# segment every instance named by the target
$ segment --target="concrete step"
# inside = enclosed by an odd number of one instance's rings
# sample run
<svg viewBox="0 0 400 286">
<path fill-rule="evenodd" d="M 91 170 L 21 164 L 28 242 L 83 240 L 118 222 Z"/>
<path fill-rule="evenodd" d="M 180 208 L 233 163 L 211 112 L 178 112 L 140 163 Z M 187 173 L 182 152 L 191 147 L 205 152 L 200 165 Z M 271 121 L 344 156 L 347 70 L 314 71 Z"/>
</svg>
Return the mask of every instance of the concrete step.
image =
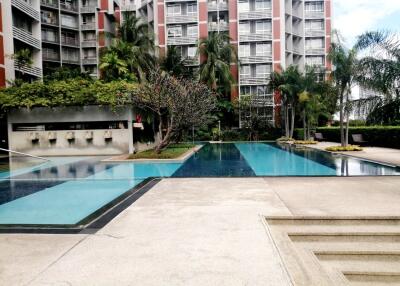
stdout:
<svg viewBox="0 0 400 286">
<path fill-rule="evenodd" d="M 386 275 L 370 273 L 354 272 L 350 272 L 348 273 L 344 273 L 345 276 L 348 281 L 350 286 L 396 286 L 400 285 L 400 276 L 389 273 Z"/>
</svg>

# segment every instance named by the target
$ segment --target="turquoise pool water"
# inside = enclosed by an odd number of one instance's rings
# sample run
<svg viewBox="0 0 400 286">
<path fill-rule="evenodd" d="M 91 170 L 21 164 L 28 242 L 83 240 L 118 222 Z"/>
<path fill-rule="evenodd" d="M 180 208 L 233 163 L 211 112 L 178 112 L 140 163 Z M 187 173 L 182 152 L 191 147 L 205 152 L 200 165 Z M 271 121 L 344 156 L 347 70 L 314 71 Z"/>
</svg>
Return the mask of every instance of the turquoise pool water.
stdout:
<svg viewBox="0 0 400 286">
<path fill-rule="evenodd" d="M 244 177 L 267 176 L 369 176 L 400 175 L 399 171 L 395 168 L 340 155 L 334 156 L 328 153 L 317 151 L 307 148 L 292 148 L 269 143 L 237 143 L 235 144 L 207 144 L 197 153 L 183 163 L 118 163 L 102 162 L 100 157 L 68 157 L 52 158 L 51 162 L 24 165 L 17 160 L 11 163 L 12 170 L 6 170 L 0 171 L 0 225 L 75 225 L 101 208 L 133 188 L 147 178 L 152 177 Z"/>
</svg>

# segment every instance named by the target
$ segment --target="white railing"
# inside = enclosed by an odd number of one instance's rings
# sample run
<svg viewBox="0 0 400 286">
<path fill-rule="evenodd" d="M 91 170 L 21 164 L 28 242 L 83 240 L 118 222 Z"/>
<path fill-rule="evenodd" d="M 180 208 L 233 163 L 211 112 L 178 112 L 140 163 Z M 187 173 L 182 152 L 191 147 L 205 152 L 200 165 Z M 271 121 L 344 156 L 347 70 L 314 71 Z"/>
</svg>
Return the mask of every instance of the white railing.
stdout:
<svg viewBox="0 0 400 286">
<path fill-rule="evenodd" d="M 179 15 L 167 16 L 166 18 L 166 22 L 167 24 L 178 23 L 197 22 L 197 14 L 192 14 L 194 15 Z"/>
<path fill-rule="evenodd" d="M 81 6 L 80 11 L 82 13 L 95 13 L 96 11 L 96 6 L 94 5 L 90 5 L 86 6 Z"/>
<path fill-rule="evenodd" d="M 325 35 L 325 31 L 323 30 L 305 30 L 305 36 L 308 37 L 321 37 Z"/>
<path fill-rule="evenodd" d="M 252 107 L 258 107 L 273 106 L 274 104 L 274 99 L 272 94 L 261 95 L 255 94 L 247 94 L 245 95 L 241 95 L 241 98 L 246 98 L 251 97 L 252 100 L 251 101 Z"/>
<path fill-rule="evenodd" d="M 305 18 L 310 19 L 323 19 L 325 17 L 324 12 L 307 11 L 305 11 Z"/>
<path fill-rule="evenodd" d="M 269 81 L 270 75 L 258 76 L 257 75 L 253 77 L 249 76 L 250 77 L 240 77 L 240 84 L 243 85 L 267 85 Z"/>
<path fill-rule="evenodd" d="M 81 44 L 82 47 L 85 48 L 92 47 L 96 47 L 97 43 L 97 41 L 95 40 L 85 40 L 87 41 L 82 41 Z"/>
<path fill-rule="evenodd" d="M 261 33 L 243 34 L 239 34 L 239 41 L 243 42 L 260 41 L 267 41 L 272 40 L 272 32 L 268 33 Z"/>
<path fill-rule="evenodd" d="M 272 10 L 270 9 L 265 9 L 263 10 L 255 11 L 239 12 L 239 20 L 246 20 L 259 19 L 268 18 L 272 18 Z"/>
<path fill-rule="evenodd" d="M 219 10 L 221 11 L 228 10 L 228 4 L 227 2 L 223 2 L 216 4 L 218 3 L 213 2 L 209 2 L 208 5 L 208 11 L 215 11 Z"/>
<path fill-rule="evenodd" d="M 83 58 L 82 60 L 82 64 L 86 65 L 90 65 L 97 64 L 97 58 L 95 57 L 93 58 Z"/>
<path fill-rule="evenodd" d="M 245 64 L 262 63 L 268 62 L 272 62 L 272 54 L 270 55 L 264 55 L 256 56 L 258 55 L 252 56 L 239 56 L 239 59 L 240 63 Z"/>
<path fill-rule="evenodd" d="M 73 47 L 79 46 L 79 42 L 78 39 L 65 39 L 61 41 L 61 44 L 65 46 L 75 46 Z"/>
<path fill-rule="evenodd" d="M 167 40 L 167 44 L 170 45 L 179 45 L 192 44 L 196 44 L 198 37 L 197 35 L 193 36 L 175 37 L 168 37 Z"/>
<path fill-rule="evenodd" d="M 13 37 L 17 39 L 34 47 L 34 48 L 39 49 L 41 48 L 41 44 L 40 40 L 35 38 L 31 33 L 25 30 L 15 27 L 13 27 Z"/>
<path fill-rule="evenodd" d="M 42 76 L 42 70 L 38 67 L 30 66 L 22 65 L 24 66 L 19 66 L 17 61 L 14 61 L 14 69 L 20 72 L 32 75 L 36 77 L 41 78 Z"/>
<path fill-rule="evenodd" d="M 208 27 L 209 31 L 225 31 L 229 30 L 229 24 L 225 22 L 220 22 L 219 24 L 215 22 L 212 22 L 208 24 Z"/>
<path fill-rule="evenodd" d="M 75 56 L 69 56 L 65 54 L 62 54 L 62 62 L 67 63 L 72 63 L 74 64 L 79 63 L 79 57 L 77 56 L 73 57 Z"/>
<path fill-rule="evenodd" d="M 323 48 L 310 48 L 306 47 L 305 50 L 305 54 L 310 55 L 324 55 L 325 53 L 325 49 Z"/>
<path fill-rule="evenodd" d="M 38 11 L 32 7 L 27 3 L 25 1 L 19 0 L 11 0 L 11 4 L 18 9 L 31 17 L 37 21 L 41 20 L 40 19 L 40 15 L 39 11 Z"/>
<path fill-rule="evenodd" d="M 129 4 L 127 5 L 122 5 L 121 7 L 121 11 L 136 11 L 136 5 L 134 4 Z"/>
<path fill-rule="evenodd" d="M 51 3 L 45 0 L 42 0 L 40 1 L 42 6 L 44 6 L 52 8 L 58 8 L 58 3 Z"/>
<path fill-rule="evenodd" d="M 78 12 L 78 6 L 74 5 L 72 5 L 65 3 L 60 3 L 60 8 L 61 10 L 65 10 L 74 12 Z"/>
<path fill-rule="evenodd" d="M 60 57 L 58 53 L 54 52 L 48 52 L 42 51 L 42 56 L 43 60 L 56 61 L 60 61 Z"/>
<path fill-rule="evenodd" d="M 96 23 L 94 22 L 90 23 L 85 23 L 81 25 L 81 30 L 96 30 Z"/>
</svg>

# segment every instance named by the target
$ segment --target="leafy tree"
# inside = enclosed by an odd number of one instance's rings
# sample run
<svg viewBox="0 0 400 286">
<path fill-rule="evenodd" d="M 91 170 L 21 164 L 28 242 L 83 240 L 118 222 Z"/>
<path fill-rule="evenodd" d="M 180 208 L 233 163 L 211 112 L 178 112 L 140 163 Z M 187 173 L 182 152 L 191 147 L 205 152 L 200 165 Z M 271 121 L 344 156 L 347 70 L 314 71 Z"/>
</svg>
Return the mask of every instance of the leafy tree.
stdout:
<svg viewBox="0 0 400 286">
<path fill-rule="evenodd" d="M 78 79 L 82 79 L 91 80 L 92 78 L 89 73 L 83 72 L 82 72 L 80 68 L 74 68 L 63 66 L 61 67 L 57 67 L 49 70 L 48 74 L 44 76 L 43 81 L 48 82 L 56 80 L 63 81 L 61 80 Z"/>
<path fill-rule="evenodd" d="M 129 72 L 127 66 L 127 64 L 124 59 L 120 58 L 116 51 L 111 51 L 104 54 L 101 59 L 100 69 L 102 72 L 102 78 L 107 81 L 111 81 L 119 79 L 124 79 L 129 78 Z"/>
<path fill-rule="evenodd" d="M 165 57 L 161 58 L 160 63 L 161 69 L 167 72 L 171 75 L 178 77 L 184 77 L 189 78 L 193 77 L 193 73 L 190 68 L 186 66 L 186 62 L 178 51 L 176 47 L 172 46 L 170 46 Z"/>
<path fill-rule="evenodd" d="M 235 49 L 229 42 L 230 39 L 228 35 L 224 33 L 220 33 L 212 32 L 207 38 L 199 40 L 198 50 L 199 54 L 207 59 L 201 64 L 199 73 L 200 75 L 200 80 L 207 84 L 214 92 L 220 89 L 221 93 L 227 95 L 231 86 L 235 81 L 230 71 L 230 64 L 237 61 Z"/>
</svg>

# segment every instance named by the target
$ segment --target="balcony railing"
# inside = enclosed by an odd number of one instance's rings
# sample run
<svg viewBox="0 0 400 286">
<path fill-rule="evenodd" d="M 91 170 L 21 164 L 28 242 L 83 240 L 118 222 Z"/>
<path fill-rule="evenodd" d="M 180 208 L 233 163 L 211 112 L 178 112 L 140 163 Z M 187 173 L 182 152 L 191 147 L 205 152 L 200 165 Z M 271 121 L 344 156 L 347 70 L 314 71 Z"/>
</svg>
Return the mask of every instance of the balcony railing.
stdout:
<svg viewBox="0 0 400 286">
<path fill-rule="evenodd" d="M 170 45 L 183 45 L 196 44 L 198 37 L 197 35 L 192 35 L 192 36 L 174 37 L 168 37 L 167 40 L 167 44 Z"/>
<path fill-rule="evenodd" d="M 323 48 L 312 48 L 306 47 L 305 50 L 305 54 L 310 55 L 325 55 L 325 49 Z"/>
<path fill-rule="evenodd" d="M 96 24 L 95 22 L 91 22 L 89 23 L 85 23 L 81 25 L 81 30 L 96 30 Z"/>
<path fill-rule="evenodd" d="M 95 40 L 86 40 L 84 41 L 83 42 L 82 40 L 81 45 L 83 48 L 87 48 L 96 47 L 97 43 L 97 41 Z"/>
<path fill-rule="evenodd" d="M 219 24 L 215 22 L 212 22 L 208 24 L 208 30 L 211 31 L 228 31 L 229 29 L 229 24 L 225 22 L 220 22 Z"/>
<path fill-rule="evenodd" d="M 76 47 L 79 46 L 79 42 L 78 39 L 72 38 L 68 38 L 66 39 L 62 39 L 61 44 L 67 46 L 72 46 Z"/>
<path fill-rule="evenodd" d="M 42 51 L 42 59 L 46 61 L 46 60 L 49 61 L 60 61 L 60 55 L 58 53 L 54 52 L 50 52 Z"/>
<path fill-rule="evenodd" d="M 267 85 L 269 81 L 270 75 L 268 74 L 264 75 L 246 76 L 240 76 L 240 84 L 243 85 Z"/>
<path fill-rule="evenodd" d="M 96 5 L 88 5 L 86 6 L 81 6 L 80 11 L 82 13 L 95 13 L 96 11 Z"/>
<path fill-rule="evenodd" d="M 272 18 L 272 10 L 270 9 L 265 9 L 263 10 L 253 11 L 239 12 L 239 20 L 250 20 L 257 19 Z"/>
<path fill-rule="evenodd" d="M 308 37 L 321 37 L 325 35 L 325 31 L 323 30 L 305 30 L 305 36 Z"/>
<path fill-rule="evenodd" d="M 222 2 L 218 3 L 214 2 L 208 2 L 208 11 L 211 12 L 219 10 L 219 11 L 223 11 L 228 10 L 228 3 L 226 2 Z"/>
<path fill-rule="evenodd" d="M 325 17 L 324 12 L 309 11 L 305 11 L 305 18 L 308 19 L 323 19 Z"/>
<path fill-rule="evenodd" d="M 42 16 L 41 19 L 41 24 L 44 25 L 58 26 L 58 21 L 55 19 L 45 18 L 47 17 Z"/>
<path fill-rule="evenodd" d="M 11 0 L 11 4 L 18 9 L 34 19 L 34 20 L 39 21 L 40 19 L 40 15 L 39 11 L 38 11 L 32 7 L 27 3 L 25 1 L 19 0 Z"/>
<path fill-rule="evenodd" d="M 129 4 L 127 5 L 122 5 L 121 7 L 121 11 L 136 11 L 136 5 L 134 4 Z"/>
<path fill-rule="evenodd" d="M 59 44 L 59 39 L 57 34 L 55 37 L 50 37 L 52 38 L 48 37 L 44 36 L 44 38 L 42 35 L 42 42 L 48 43 Z"/>
<path fill-rule="evenodd" d="M 14 61 L 14 69 L 20 72 L 24 73 L 40 78 L 42 77 L 42 71 L 39 67 L 29 66 L 23 65 L 25 66 L 19 66 L 17 61 Z"/>
<path fill-rule="evenodd" d="M 69 4 L 67 3 L 60 3 L 60 9 L 65 11 L 74 12 L 78 12 L 78 6 Z"/>
<path fill-rule="evenodd" d="M 250 64 L 261 63 L 272 62 L 272 54 L 268 55 L 262 55 L 244 56 L 239 56 L 240 63 L 245 64 Z"/>
<path fill-rule="evenodd" d="M 65 63 L 75 64 L 79 64 L 79 57 L 77 56 L 70 56 L 64 53 L 62 55 L 62 62 Z"/>
<path fill-rule="evenodd" d="M 53 8 L 58 8 L 58 4 L 57 1 L 51 2 L 47 0 L 41 0 L 40 2 L 42 6 Z"/>
<path fill-rule="evenodd" d="M 195 65 L 199 65 L 199 61 L 200 62 L 198 57 L 185 57 L 184 60 L 185 61 L 185 65 L 189 65 L 190 66 Z"/>
<path fill-rule="evenodd" d="M 272 94 L 261 95 L 255 94 L 247 94 L 245 95 L 241 95 L 241 98 L 246 98 L 251 97 L 252 99 L 251 101 L 252 107 L 258 107 L 273 106 L 274 104 L 274 99 Z"/>
<path fill-rule="evenodd" d="M 262 41 L 268 41 L 272 40 L 272 32 L 268 32 L 270 33 L 259 33 L 239 34 L 239 41 L 243 42 Z"/>
<path fill-rule="evenodd" d="M 197 22 L 197 14 L 192 14 L 188 15 L 177 15 L 167 16 L 166 18 L 166 22 L 167 24 L 178 23 L 184 23 Z"/>
<path fill-rule="evenodd" d="M 88 58 L 90 57 L 82 59 L 82 64 L 85 65 L 96 65 L 97 63 L 97 58 L 95 57 Z"/>
<path fill-rule="evenodd" d="M 35 38 L 31 33 L 25 30 L 15 27 L 13 27 L 13 37 L 37 49 L 39 49 L 41 48 L 41 44 L 40 40 Z"/>
</svg>

